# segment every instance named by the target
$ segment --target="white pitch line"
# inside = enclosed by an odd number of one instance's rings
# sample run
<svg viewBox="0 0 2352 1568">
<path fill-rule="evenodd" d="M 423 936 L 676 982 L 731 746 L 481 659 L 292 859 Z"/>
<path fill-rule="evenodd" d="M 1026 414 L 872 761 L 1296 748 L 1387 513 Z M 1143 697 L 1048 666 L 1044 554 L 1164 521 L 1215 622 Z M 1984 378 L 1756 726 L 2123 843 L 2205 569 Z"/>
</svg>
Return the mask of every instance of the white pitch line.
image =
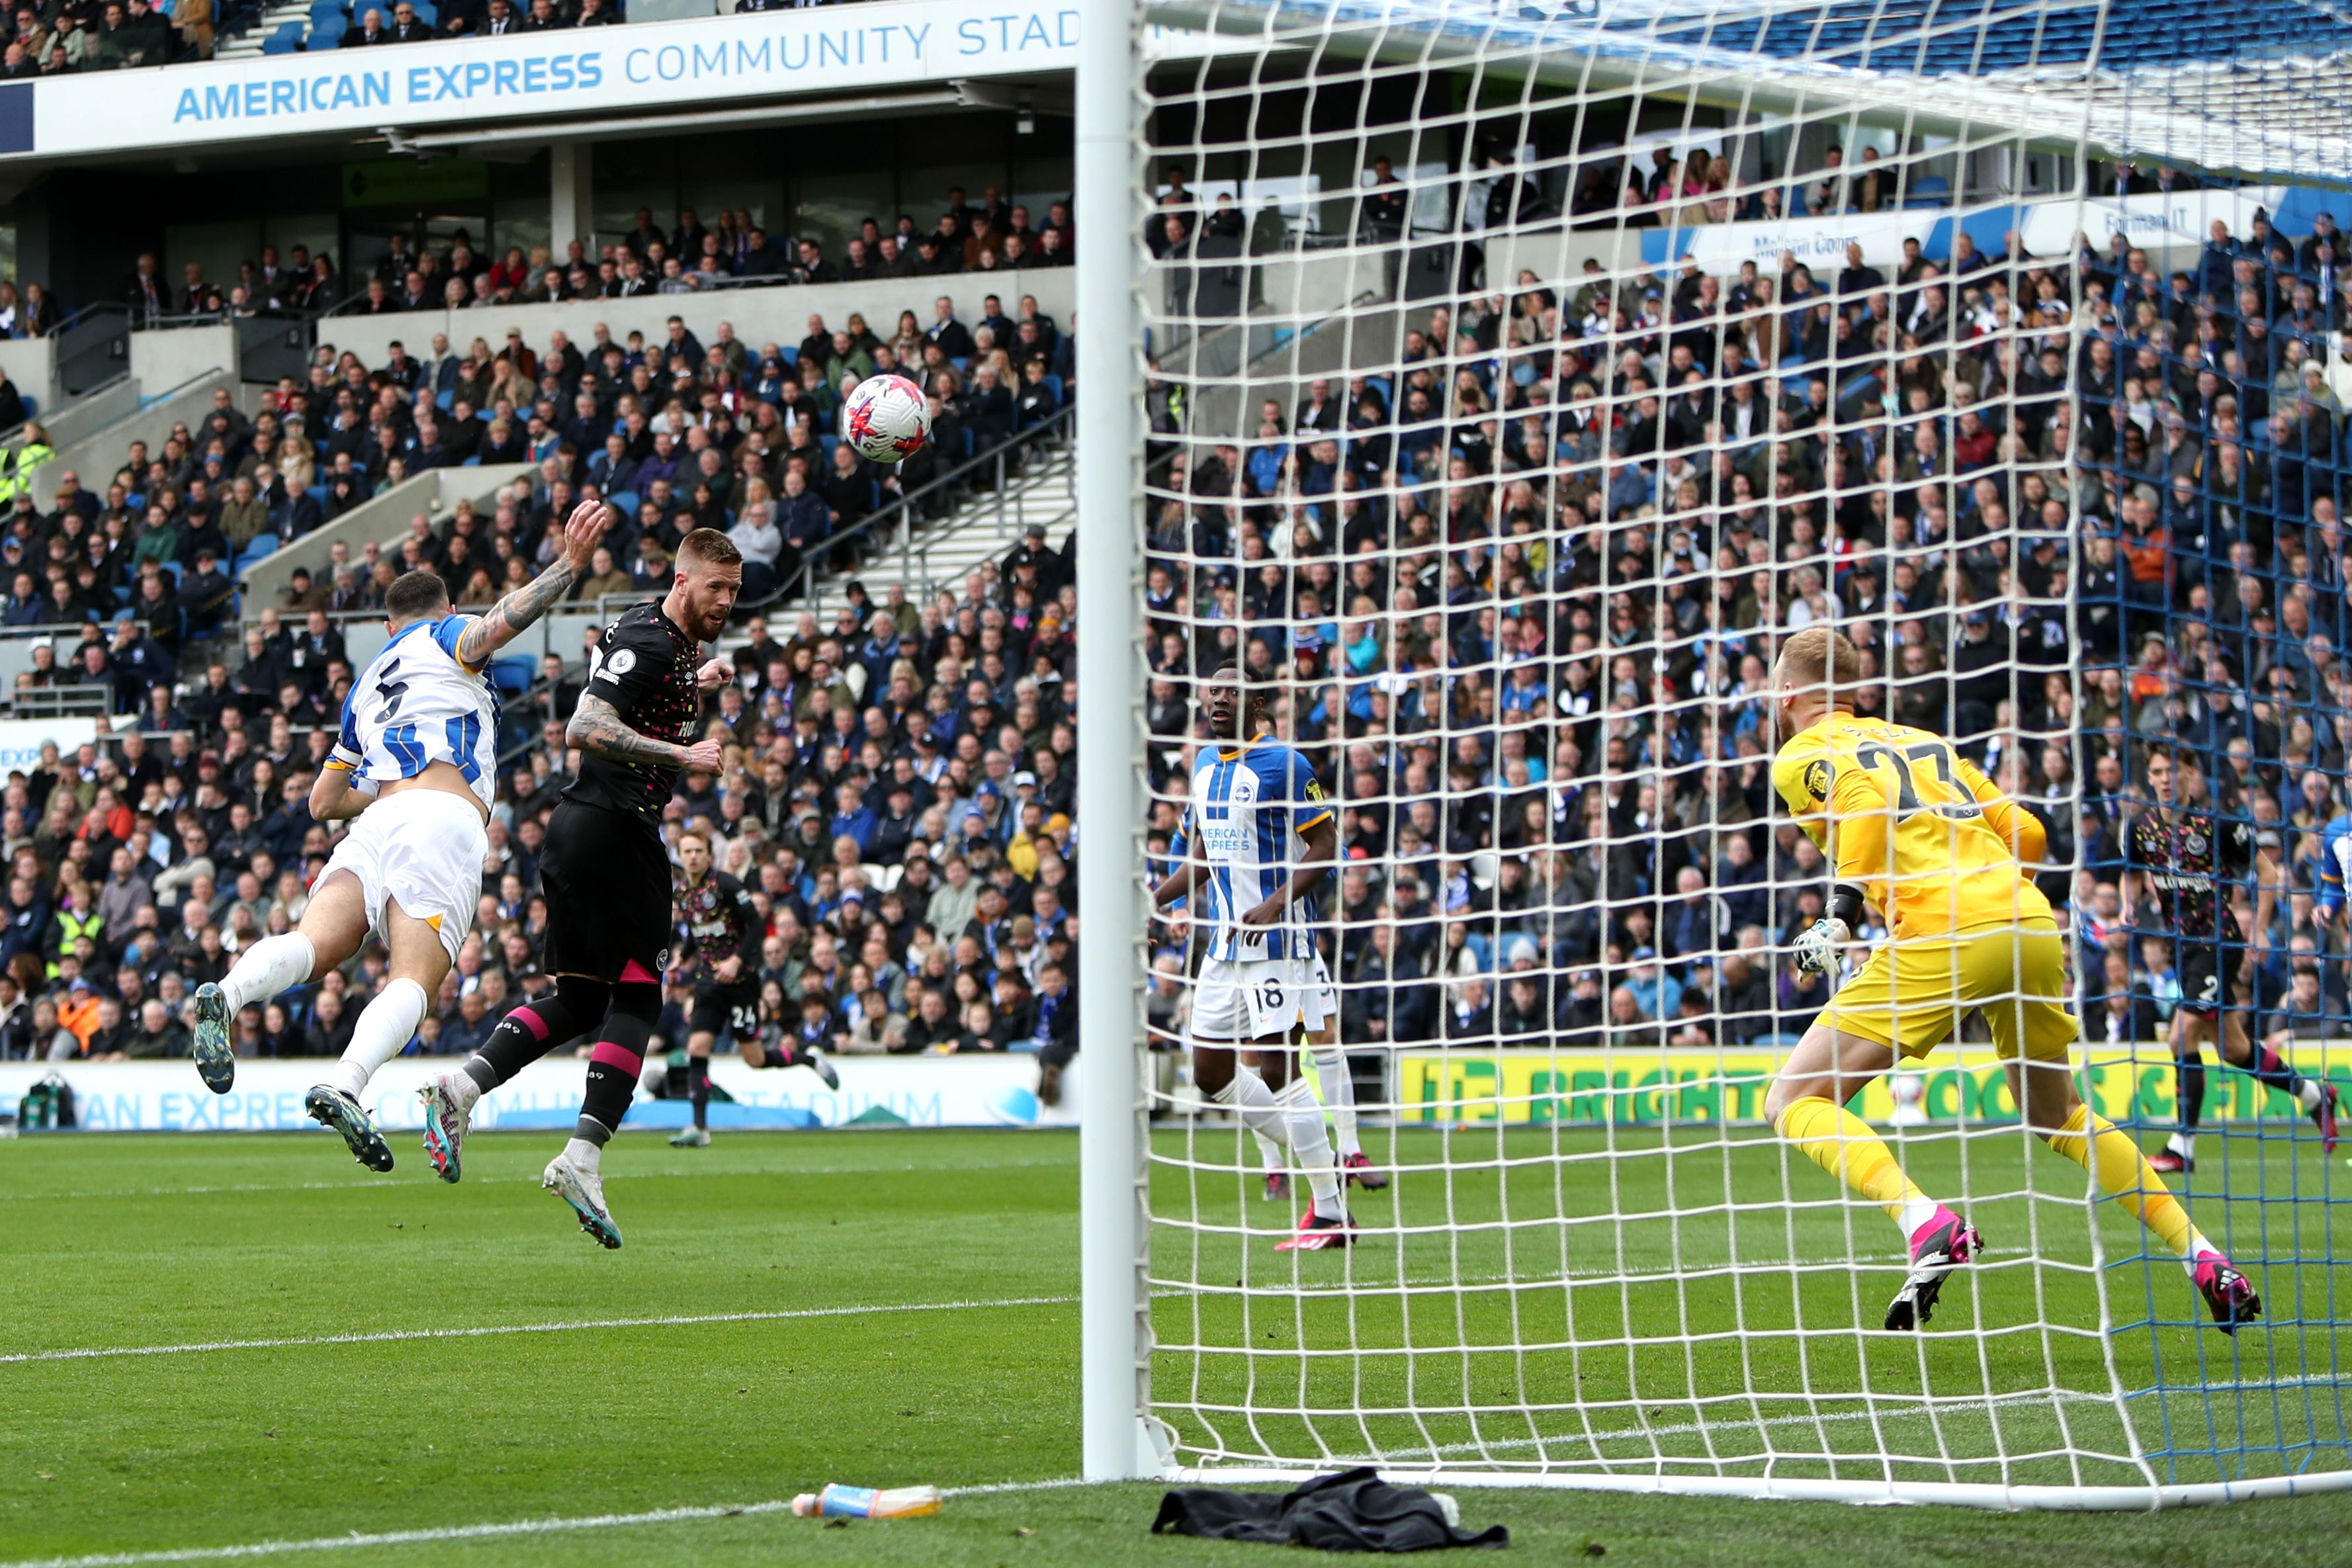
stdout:
<svg viewBox="0 0 2352 1568">
<path fill-rule="evenodd" d="M 1339 1456 L 1334 1462 L 1401 1465 L 1423 1455 L 1474 1454 L 1497 1449 L 1600 1444 L 1801 1426 L 1841 1424 L 1874 1420 L 1912 1420 L 1934 1415 L 1957 1416 L 1987 1414 L 1991 1408 L 2048 1402 L 2113 1405 L 2108 1396 L 2073 1390 L 2034 1390 L 1942 1404 L 1914 1400 L 1893 1402 L 1870 1409 L 1687 1422 L 1454 1444 L 1404 1450 L 1379 1458 Z M 1818 1458 L 1869 1459 L 1872 1456 L 1825 1452 L 1819 1456 L 1779 1450 L 1771 1458 L 1796 1459 Z M 1769 1456 L 1725 1456 L 1727 1463 Z"/>
<path fill-rule="evenodd" d="M 247 1184 L 169 1186 L 129 1189 L 0 1193 L 0 1202 L 52 1202 L 259 1193 L 319 1191 L 378 1193 L 411 1189 L 427 1191 L 438 1184 L 392 1179 L 354 1179 L 281 1184 Z M 914 1164 L 811 1166 L 788 1169 L 767 1167 L 743 1169 L 700 1166 L 679 1169 L 605 1173 L 608 1184 L 679 1178 L 849 1175 L 896 1173 L 953 1174 L 965 1171 L 1076 1168 L 1069 1161 L 1010 1161 L 979 1163 L 946 1167 Z M 539 1184 L 539 1176 L 521 1174 L 506 1177 L 472 1178 L 467 1185 Z"/>
<path fill-rule="evenodd" d="M 257 1542 L 243 1544 L 10 1561 L 0 1568 L 135 1568 L 139 1565 L 228 1560 L 415 1544 L 440 1543 L 788 1513 L 791 1502 L 775 1499 L 751 1504 L 677 1508 L 631 1513 L 533 1520 L 476 1525 Z M 953 1498 L 1062 1489 L 1087 1484 L 1076 1478 L 943 1489 L 943 1497 Z"/>
<path fill-rule="evenodd" d="M 303 1347 L 462 1339 L 585 1331 L 714 1324 L 1072 1304 L 1079 1298 L 1066 1295 L 1029 1298 L 821 1308 L 525 1324 L 386 1331 L 361 1333 L 223 1341 L 146 1346 L 71 1348 L 0 1355 L 0 1365 Z"/>
<path fill-rule="evenodd" d="M 0 1354 L 0 1365 L 469 1338 L 646 1327 L 685 1326 L 853 1316 L 872 1313 L 901 1313 L 1074 1304 L 1078 1297 L 1065 1295 L 1030 1298 L 790 1310 L 544 1323 L 387 1331 L 356 1333 L 190 1342 L 163 1345 L 78 1347 Z M 1304 1288 L 1295 1291 L 1276 1287 L 1256 1288 L 1248 1293 L 1260 1299 L 1282 1300 L 1296 1296 L 1339 1300 L 1356 1293 L 1378 1298 L 1383 1286 L 1360 1282 L 1358 1287 Z M 1153 1292 L 1154 1299 L 1181 1299 L 1190 1293 L 1163 1288 Z M 1523 1282 L 1532 1287 L 1566 1282 L 1555 1274 Z"/>
</svg>

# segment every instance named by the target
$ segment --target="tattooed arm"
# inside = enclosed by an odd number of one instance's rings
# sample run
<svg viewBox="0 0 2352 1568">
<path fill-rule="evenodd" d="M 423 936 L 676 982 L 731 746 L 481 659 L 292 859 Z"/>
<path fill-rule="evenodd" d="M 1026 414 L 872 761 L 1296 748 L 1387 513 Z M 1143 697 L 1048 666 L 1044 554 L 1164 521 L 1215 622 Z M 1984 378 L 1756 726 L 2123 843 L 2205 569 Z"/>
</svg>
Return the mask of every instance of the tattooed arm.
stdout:
<svg viewBox="0 0 2352 1568">
<path fill-rule="evenodd" d="M 722 757 L 719 742 L 708 740 L 686 747 L 647 737 L 627 727 L 611 702 L 592 693 L 583 693 L 567 727 L 566 739 L 569 744 L 620 763 L 716 772 Z"/>
<path fill-rule="evenodd" d="M 467 625 L 457 642 L 457 657 L 469 669 L 480 669 L 502 647 L 540 617 L 551 605 L 568 595 L 582 575 L 604 531 L 603 502 L 583 500 L 566 521 L 562 555 L 529 584 L 503 596 L 487 614 Z"/>
</svg>

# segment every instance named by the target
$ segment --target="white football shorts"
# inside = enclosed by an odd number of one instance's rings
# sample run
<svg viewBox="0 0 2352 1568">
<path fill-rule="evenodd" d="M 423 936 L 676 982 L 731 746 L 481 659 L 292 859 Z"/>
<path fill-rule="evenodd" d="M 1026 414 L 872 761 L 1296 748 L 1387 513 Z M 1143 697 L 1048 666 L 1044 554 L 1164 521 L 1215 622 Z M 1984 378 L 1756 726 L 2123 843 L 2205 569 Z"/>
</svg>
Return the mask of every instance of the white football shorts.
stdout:
<svg viewBox="0 0 2352 1568">
<path fill-rule="evenodd" d="M 1320 956 L 1247 961 L 1208 960 L 1203 965 L 1195 991 L 1190 1026 L 1196 1039 L 1206 1043 L 1224 1040 L 1253 1041 L 1289 1036 L 1301 1025 L 1311 1034 L 1319 1034 L 1336 1016 L 1336 1000 Z"/>
<path fill-rule="evenodd" d="M 322 877 L 347 870 L 360 880 L 371 929 L 381 938 L 386 901 L 396 900 L 404 914 L 434 924 L 453 962 L 470 930 L 480 894 L 488 846 L 482 814 L 471 799 L 433 788 L 411 788 L 373 802 L 352 821 L 349 832 L 334 852 Z"/>
</svg>

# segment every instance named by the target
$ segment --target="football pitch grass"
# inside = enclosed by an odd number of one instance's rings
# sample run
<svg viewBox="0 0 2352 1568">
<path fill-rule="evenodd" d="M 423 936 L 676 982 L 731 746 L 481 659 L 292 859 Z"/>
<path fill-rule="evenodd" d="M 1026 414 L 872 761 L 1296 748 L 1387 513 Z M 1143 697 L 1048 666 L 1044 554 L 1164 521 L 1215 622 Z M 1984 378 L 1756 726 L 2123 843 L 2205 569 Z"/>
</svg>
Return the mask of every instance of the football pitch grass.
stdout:
<svg viewBox="0 0 2352 1568">
<path fill-rule="evenodd" d="M 699 1152 L 627 1133 L 606 1161 L 625 1250 L 595 1248 L 535 1182 L 551 1134 L 484 1135 L 468 1144 L 467 1183 L 445 1188 L 405 1140 L 390 1177 L 359 1171 L 327 1136 L 42 1136 L 0 1144 L 0 1563 L 236 1561 L 258 1554 L 349 1564 L 1249 1563 L 1267 1549 L 1149 1537 L 1160 1486 L 1076 1487 L 1077 1374 L 1077 1145 L 1066 1133 L 738 1133 Z M 1154 1271 L 1219 1289 L 1159 1300 L 1157 1386 L 1188 1440 L 1336 1455 L 1422 1443 L 1463 1464 L 1668 1455 L 1894 1447 L 1948 1453 L 2032 1452 L 2062 1427 L 2046 1397 L 1966 1415 L 1918 1414 L 1917 1396 L 2104 1387 L 2110 1345 L 2130 1387 L 2210 1379 L 2336 1378 L 2330 1182 L 2310 1144 L 2241 1139 L 2192 1199 L 2200 1224 L 2253 1261 L 2277 1325 L 2230 1342 L 2189 1325 L 2193 1300 L 2177 1268 L 2144 1268 L 2131 1225 L 2103 1215 L 2119 1332 L 2102 1340 L 2090 1271 L 2035 1265 L 2020 1242 L 2083 1235 L 2080 1172 L 1994 1135 L 1966 1151 L 1993 1266 L 1947 1295 L 1936 1329 L 2051 1321 L 2081 1331 L 1898 1342 L 1804 1333 L 1879 1310 L 1894 1279 L 1890 1231 L 1874 1213 L 1844 1210 L 1810 1165 L 1788 1173 L 1769 1142 L 1621 1131 L 1609 1162 L 1601 1132 L 1404 1133 L 1397 1187 L 1358 1203 L 1374 1234 L 1353 1254 L 1292 1258 L 1270 1250 L 1293 1212 L 1261 1203 L 1222 1129 L 1156 1169 L 1156 1206 L 1256 1234 L 1160 1232 Z M 2333 1496 L 2144 1516 L 2067 1516 L 1464 1489 L 1467 1523 L 1507 1522 L 1519 1552 L 1644 1563 L 2320 1564 L 2346 1559 L 2352 1499 Z M 2142 1429 L 2257 1450 L 2245 1468 L 2335 1468 L 2342 1449 L 2297 1456 L 2294 1444 L 2341 1435 L 2334 1387 L 2309 1393 L 2136 1401 Z M 960 1488 L 938 1519 L 824 1527 L 779 1505 L 829 1480 Z M 2093 1402 L 2064 1416 L 2079 1447 L 2110 1447 L 2121 1425 Z M 1947 1141 L 1910 1158 L 1930 1187 L 1958 1180 L 1960 1152 Z M 1181 1408 L 1235 1402 L 1254 1369 L 1258 1422 Z M 1816 1397 L 1785 1407 L 1727 1398 L 1747 1384 Z M 1848 1411 L 1865 1375 L 1881 1418 L 1813 1419 Z M 1366 1357 L 1301 1357 L 1354 1339 Z M 1422 1416 L 1395 1415 L 1409 1382 Z"/>
</svg>

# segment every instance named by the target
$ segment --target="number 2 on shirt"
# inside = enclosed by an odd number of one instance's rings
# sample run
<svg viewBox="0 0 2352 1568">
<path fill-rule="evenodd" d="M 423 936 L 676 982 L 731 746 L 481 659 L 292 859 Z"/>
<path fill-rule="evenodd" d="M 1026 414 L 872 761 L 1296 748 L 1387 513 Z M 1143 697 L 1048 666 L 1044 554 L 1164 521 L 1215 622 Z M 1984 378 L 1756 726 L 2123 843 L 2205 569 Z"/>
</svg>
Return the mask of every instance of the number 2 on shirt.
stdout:
<svg viewBox="0 0 2352 1568">
<path fill-rule="evenodd" d="M 1857 764 L 1874 771 L 1882 763 L 1892 768 L 1898 781 L 1897 807 L 1901 820 L 1928 809 L 1950 820 L 1967 820 L 1980 816 L 1982 808 L 1958 782 L 1952 752 L 1948 743 L 1936 740 L 1898 751 L 1874 743 L 1862 745 L 1854 752 Z M 1959 800 L 1930 805 L 1921 800 L 1909 762 L 1933 762 L 1939 784 L 1959 795 Z"/>
</svg>

